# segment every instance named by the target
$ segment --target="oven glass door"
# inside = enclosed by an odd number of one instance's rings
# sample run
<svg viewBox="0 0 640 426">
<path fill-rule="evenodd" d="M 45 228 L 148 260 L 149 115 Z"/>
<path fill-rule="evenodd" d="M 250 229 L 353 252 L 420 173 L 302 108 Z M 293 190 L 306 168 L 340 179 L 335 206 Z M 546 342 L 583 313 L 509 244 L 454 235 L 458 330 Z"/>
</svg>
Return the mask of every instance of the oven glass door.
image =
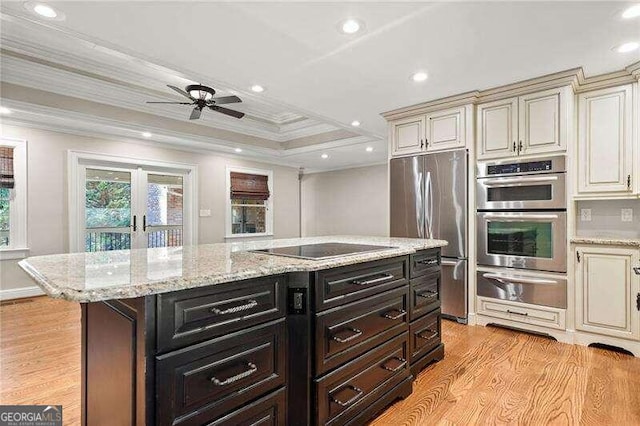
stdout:
<svg viewBox="0 0 640 426">
<path fill-rule="evenodd" d="M 478 260 L 480 264 L 492 266 L 502 266 L 518 268 L 566 272 L 566 212 L 479 212 Z"/>
<path fill-rule="evenodd" d="M 564 172 L 555 174 L 524 176 L 518 176 L 491 178 L 478 179 L 477 183 L 478 197 L 478 208 L 482 210 L 521 209 L 566 209 L 565 176 Z"/>
</svg>

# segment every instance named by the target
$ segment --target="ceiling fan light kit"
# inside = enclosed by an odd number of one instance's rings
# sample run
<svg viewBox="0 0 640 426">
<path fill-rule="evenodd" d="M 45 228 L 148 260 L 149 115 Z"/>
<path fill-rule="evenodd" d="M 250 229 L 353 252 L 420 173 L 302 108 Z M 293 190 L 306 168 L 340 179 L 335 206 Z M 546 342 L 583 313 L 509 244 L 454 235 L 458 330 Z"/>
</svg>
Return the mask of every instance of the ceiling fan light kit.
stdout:
<svg viewBox="0 0 640 426">
<path fill-rule="evenodd" d="M 215 90 L 210 87 L 198 84 L 186 86 L 184 90 L 171 85 L 166 85 L 171 89 L 190 100 L 190 102 L 175 102 L 153 101 L 147 101 L 148 104 L 166 104 L 189 105 L 194 107 L 188 119 L 193 120 L 199 119 L 204 108 L 208 108 L 214 111 L 239 119 L 244 117 L 244 113 L 223 107 L 218 105 L 243 102 L 240 98 L 234 95 L 214 98 Z"/>
</svg>

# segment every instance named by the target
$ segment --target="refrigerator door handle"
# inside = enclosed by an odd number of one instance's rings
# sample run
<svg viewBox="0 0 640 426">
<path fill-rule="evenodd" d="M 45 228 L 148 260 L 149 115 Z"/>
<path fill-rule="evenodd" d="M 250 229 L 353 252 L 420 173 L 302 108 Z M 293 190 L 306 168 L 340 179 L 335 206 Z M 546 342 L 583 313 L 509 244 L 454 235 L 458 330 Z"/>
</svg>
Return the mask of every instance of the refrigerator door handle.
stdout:
<svg viewBox="0 0 640 426">
<path fill-rule="evenodd" d="M 417 181 L 414 183 L 416 191 L 414 192 L 417 194 L 416 199 L 416 217 L 418 234 L 418 238 L 424 238 L 424 210 L 423 187 L 424 184 L 423 179 L 423 173 L 419 172 L 417 175 Z"/>
<path fill-rule="evenodd" d="M 430 172 L 426 172 L 425 185 L 425 206 L 424 210 L 426 215 L 425 222 L 426 238 L 433 238 L 433 196 L 431 174 Z"/>
</svg>

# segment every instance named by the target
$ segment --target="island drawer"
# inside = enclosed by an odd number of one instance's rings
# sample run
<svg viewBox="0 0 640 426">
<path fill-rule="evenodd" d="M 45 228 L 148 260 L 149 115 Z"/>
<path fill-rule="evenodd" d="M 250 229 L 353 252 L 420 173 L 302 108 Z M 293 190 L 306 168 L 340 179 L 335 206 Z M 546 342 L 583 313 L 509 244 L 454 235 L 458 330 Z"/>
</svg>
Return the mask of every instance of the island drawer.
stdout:
<svg viewBox="0 0 640 426">
<path fill-rule="evenodd" d="M 370 351 L 340 368 L 315 381 L 316 395 L 317 425 L 333 425 L 344 424 L 364 410 L 386 392 L 410 376 L 407 363 L 408 350 L 407 333 L 404 333 Z"/>
<path fill-rule="evenodd" d="M 409 314 L 410 320 L 415 320 L 440 307 L 440 291 L 441 275 L 439 270 L 420 277 L 410 280 L 410 305 Z"/>
<path fill-rule="evenodd" d="M 170 353 L 156 357 L 156 370 L 157 418 L 160 424 L 186 425 L 200 424 L 199 418 L 217 418 L 276 388 L 285 384 L 286 374 L 286 335 L 285 320 L 281 319 L 276 321 L 231 334 Z"/>
<path fill-rule="evenodd" d="M 410 255 L 410 278 L 413 278 L 440 270 L 440 264 L 441 260 L 440 255 L 440 249 L 429 249 L 420 251 L 414 254 Z"/>
<path fill-rule="evenodd" d="M 217 419 L 213 421 L 208 421 L 204 417 L 196 419 L 193 424 L 196 425 L 207 424 L 207 426 L 284 426 L 286 423 L 286 392 L 284 387 L 268 395 L 242 407 L 236 411 Z"/>
<path fill-rule="evenodd" d="M 325 311 L 316 316 L 316 374 L 321 374 L 346 362 L 377 346 L 381 343 L 398 334 L 408 331 L 408 286 L 396 289 L 336 308 Z"/>
<path fill-rule="evenodd" d="M 441 343 L 441 328 L 440 309 L 437 310 L 415 321 L 411 322 L 410 327 L 410 363 L 420 358 L 436 347 Z"/>
<path fill-rule="evenodd" d="M 316 294 L 315 308 L 317 312 L 341 305 L 406 284 L 408 279 L 408 256 L 393 258 L 335 268 L 315 272 Z"/>
<path fill-rule="evenodd" d="M 157 349 L 159 353 L 178 348 L 260 323 L 284 317 L 286 306 L 285 298 L 286 286 L 286 277 L 282 275 L 260 278 L 162 294 L 157 295 Z"/>
</svg>

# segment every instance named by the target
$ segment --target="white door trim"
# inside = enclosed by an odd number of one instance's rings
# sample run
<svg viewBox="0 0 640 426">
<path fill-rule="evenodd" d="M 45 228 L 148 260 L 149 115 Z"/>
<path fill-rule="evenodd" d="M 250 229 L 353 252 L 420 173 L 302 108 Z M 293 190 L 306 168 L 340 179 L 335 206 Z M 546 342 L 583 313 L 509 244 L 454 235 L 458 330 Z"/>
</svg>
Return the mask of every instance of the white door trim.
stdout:
<svg viewBox="0 0 640 426">
<path fill-rule="evenodd" d="M 119 156 L 81 151 L 67 150 L 67 172 L 68 202 L 69 252 L 83 252 L 84 248 L 79 244 L 80 224 L 82 217 L 79 207 L 83 195 L 79 189 L 79 181 L 82 167 L 84 163 L 93 163 L 97 166 L 102 166 L 138 168 L 142 167 L 150 171 L 181 172 L 186 173 L 186 178 L 184 182 L 184 195 L 192 202 L 184 204 L 185 216 L 190 219 L 184 230 L 184 238 L 185 244 L 198 245 L 198 166 L 193 164 L 168 162 L 163 161 Z"/>
</svg>

